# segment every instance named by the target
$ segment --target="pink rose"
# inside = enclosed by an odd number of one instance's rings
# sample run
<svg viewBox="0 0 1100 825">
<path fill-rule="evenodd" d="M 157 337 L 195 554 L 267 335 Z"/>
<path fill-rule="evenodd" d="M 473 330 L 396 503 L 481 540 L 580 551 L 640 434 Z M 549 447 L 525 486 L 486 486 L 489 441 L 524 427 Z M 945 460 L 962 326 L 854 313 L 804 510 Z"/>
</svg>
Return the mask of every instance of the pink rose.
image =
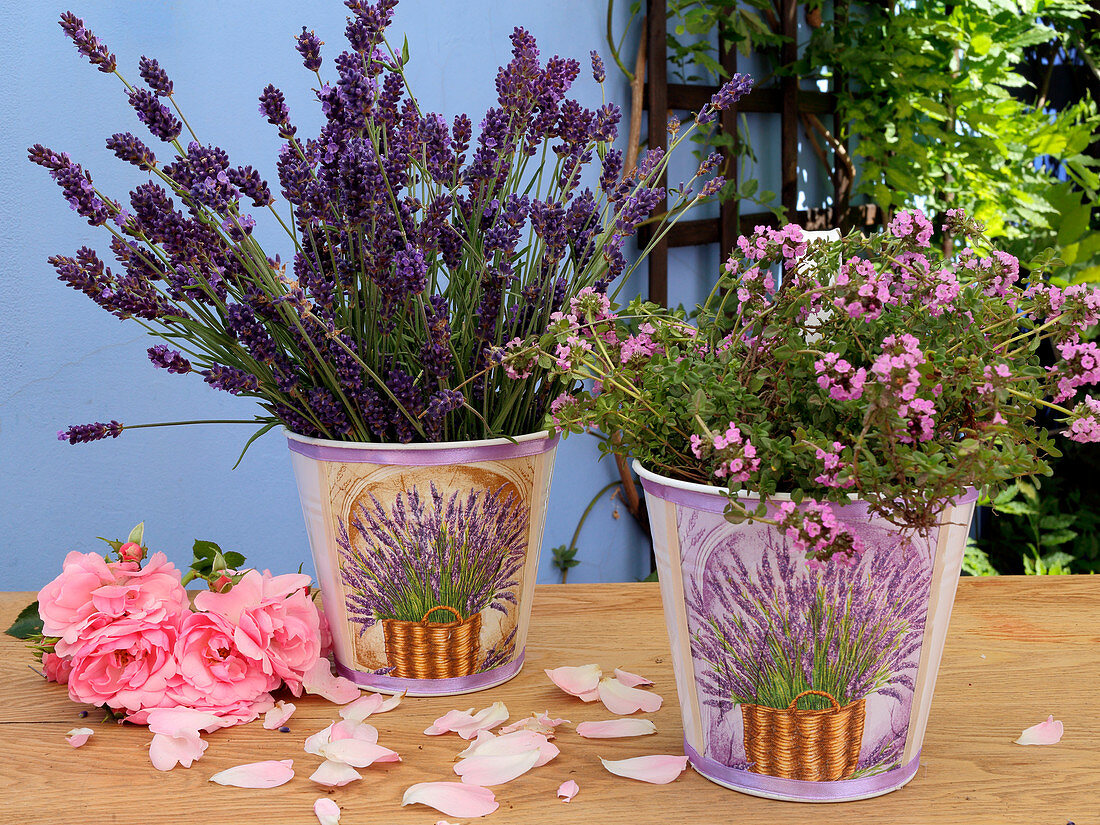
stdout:
<svg viewBox="0 0 1100 825">
<path fill-rule="evenodd" d="M 67 682 L 72 668 L 71 661 L 67 658 L 59 656 L 55 653 L 49 652 L 43 655 L 42 662 L 43 671 L 47 680 L 63 684 Z"/>
<path fill-rule="evenodd" d="M 174 652 L 178 663 L 178 680 L 170 690 L 170 694 L 177 703 L 190 708 L 208 708 L 216 714 L 218 708 L 236 705 L 241 702 L 252 702 L 279 685 L 279 676 L 264 672 L 263 660 L 242 655 L 234 643 L 234 626 L 225 618 L 213 613 L 194 613 L 184 618 Z"/>
<path fill-rule="evenodd" d="M 82 554 L 73 552 L 66 557 L 62 573 L 39 592 L 39 612 L 43 619 L 45 635 L 61 637 L 55 649 L 62 656 L 72 653 L 84 636 L 85 627 L 96 617 L 112 619 L 123 617 L 152 624 L 177 623 L 190 609 L 188 597 L 182 586 L 180 573 L 161 552 L 153 554 L 143 569 L 131 562 L 110 563 L 94 553 Z"/>
<path fill-rule="evenodd" d="M 68 682 L 69 695 L 74 701 L 133 712 L 172 704 L 165 694 L 175 679 L 178 670 L 174 652 L 178 634 L 177 621 L 155 624 L 145 619 L 120 618 L 114 619 L 99 614 L 89 620 L 82 629 L 80 643 L 74 648 Z"/>
<path fill-rule="evenodd" d="M 267 571 L 250 570 L 228 592 L 220 593 L 205 591 L 196 596 L 195 605 L 197 609 L 220 615 L 236 627 L 233 637 L 237 650 L 244 656 L 261 661 L 265 673 L 282 678 L 296 696 L 301 695 L 303 674 L 316 662 L 320 653 L 320 631 L 318 611 L 306 592 L 311 578 L 300 574 L 273 576 Z"/>
</svg>

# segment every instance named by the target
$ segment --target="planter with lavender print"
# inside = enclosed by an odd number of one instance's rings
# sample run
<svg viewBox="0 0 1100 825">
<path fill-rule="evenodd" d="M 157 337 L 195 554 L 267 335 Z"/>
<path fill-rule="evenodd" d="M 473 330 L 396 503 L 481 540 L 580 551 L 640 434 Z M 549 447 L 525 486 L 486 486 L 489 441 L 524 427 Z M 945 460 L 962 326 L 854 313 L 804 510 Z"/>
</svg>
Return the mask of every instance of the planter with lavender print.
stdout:
<svg viewBox="0 0 1100 825">
<path fill-rule="evenodd" d="M 546 433 L 468 442 L 383 444 L 325 441 L 286 432 L 339 673 L 372 690 L 422 696 L 465 693 L 492 687 L 514 677 L 522 666 L 548 494 L 557 440 Z"/>
<path fill-rule="evenodd" d="M 902 787 L 916 772 L 976 495 L 956 500 L 942 512 L 939 526 L 925 533 L 906 532 L 869 513 L 864 502 L 833 506 L 834 513 L 866 546 L 855 563 L 809 565 L 803 554 L 790 551 L 781 532 L 767 523 L 730 523 L 724 518 L 725 490 L 658 476 L 635 463 L 645 489 L 685 734 L 685 751 L 697 771 L 718 784 L 756 796 L 807 802 L 847 801 L 877 796 Z"/>
</svg>

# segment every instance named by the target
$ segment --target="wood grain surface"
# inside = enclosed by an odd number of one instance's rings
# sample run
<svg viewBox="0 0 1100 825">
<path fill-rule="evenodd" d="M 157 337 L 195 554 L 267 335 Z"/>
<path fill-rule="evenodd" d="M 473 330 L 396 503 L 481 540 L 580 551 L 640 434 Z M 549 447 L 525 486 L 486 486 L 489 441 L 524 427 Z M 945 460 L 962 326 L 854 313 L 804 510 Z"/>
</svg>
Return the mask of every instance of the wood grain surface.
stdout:
<svg viewBox="0 0 1100 825">
<path fill-rule="evenodd" d="M 919 771 L 908 787 L 879 799 L 825 806 L 769 801 L 722 789 L 689 770 L 671 785 L 652 786 L 607 774 L 596 757 L 617 758 L 656 753 L 681 753 L 682 732 L 656 584 L 551 585 L 538 586 L 525 668 L 512 682 L 468 697 L 406 700 L 396 711 L 369 719 L 380 731 L 379 743 L 401 752 L 402 763 L 363 770 L 364 780 L 330 791 L 307 779 L 321 760 L 302 751 L 303 739 L 338 717 L 335 706 L 313 697 L 300 700 L 288 733 L 263 730 L 259 722 L 213 733 L 205 756 L 191 768 L 159 773 L 149 764 L 147 729 L 100 722 L 94 709 L 85 720 L 62 686 L 45 683 L 29 666 L 30 656 L 15 639 L 0 636 L 0 822 L 55 825 L 201 823 L 316 825 L 311 806 L 318 797 L 330 795 L 342 809 L 342 825 L 430 825 L 446 818 L 422 806 L 399 807 L 404 789 L 415 782 L 453 779 L 453 758 L 466 744 L 453 735 L 426 737 L 421 731 L 446 710 L 505 701 L 514 718 L 547 709 L 574 722 L 610 717 L 598 703 L 584 704 L 558 691 L 544 675 L 543 668 L 596 662 L 608 671 L 617 666 L 652 677 L 666 703 L 652 716 L 659 733 L 628 740 L 582 740 L 568 724 L 558 729 L 559 758 L 495 790 L 501 809 L 482 821 L 499 825 L 721 823 L 844 825 L 1020 823 L 1100 823 L 1100 577 L 1000 578 L 962 580 Z M 292 758 L 297 775 L 289 784 L 268 791 L 225 788 L 207 782 L 213 773 L 244 762 Z M 1020 731 L 1050 714 L 1065 722 L 1064 741 L 1048 748 L 1013 745 Z M 6 627 L 31 594 L 0 593 L 0 622 Z M 86 725 L 97 731 L 85 747 L 73 751 L 63 739 L 69 728 Z M 581 793 L 568 805 L 554 797 L 560 781 L 576 779 Z"/>
</svg>

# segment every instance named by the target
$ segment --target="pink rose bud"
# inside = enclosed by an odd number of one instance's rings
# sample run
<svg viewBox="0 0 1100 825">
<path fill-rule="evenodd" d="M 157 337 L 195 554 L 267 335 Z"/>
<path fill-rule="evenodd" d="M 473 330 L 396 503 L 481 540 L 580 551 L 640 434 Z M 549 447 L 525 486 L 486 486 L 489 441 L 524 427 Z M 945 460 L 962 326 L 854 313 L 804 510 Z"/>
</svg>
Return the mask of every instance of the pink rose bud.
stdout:
<svg viewBox="0 0 1100 825">
<path fill-rule="evenodd" d="M 233 586 L 233 580 L 227 575 L 223 574 L 218 578 L 210 583 L 210 588 L 213 592 L 222 593 L 226 592 Z"/>
<path fill-rule="evenodd" d="M 118 553 L 120 560 L 126 562 L 136 562 L 140 561 L 144 558 L 145 552 L 141 545 L 135 542 L 128 542 L 120 546 Z"/>
</svg>

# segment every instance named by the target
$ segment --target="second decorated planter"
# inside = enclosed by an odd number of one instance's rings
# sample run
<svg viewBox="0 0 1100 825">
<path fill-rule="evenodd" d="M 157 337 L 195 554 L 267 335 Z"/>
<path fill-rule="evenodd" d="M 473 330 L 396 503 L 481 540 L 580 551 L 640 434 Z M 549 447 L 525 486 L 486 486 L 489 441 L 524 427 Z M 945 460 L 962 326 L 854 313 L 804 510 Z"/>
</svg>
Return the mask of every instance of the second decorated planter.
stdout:
<svg viewBox="0 0 1100 825">
<path fill-rule="evenodd" d="M 543 433 L 473 442 L 393 445 L 325 441 L 286 433 L 339 672 L 359 684 L 377 690 L 424 696 L 463 693 L 495 686 L 517 674 L 522 664 L 557 438 Z"/>
<path fill-rule="evenodd" d="M 976 494 L 954 501 L 941 514 L 938 527 L 926 532 L 905 531 L 869 513 L 865 502 L 832 507 L 835 516 L 865 547 L 855 562 L 808 563 L 773 525 L 757 523 L 732 524 L 723 517 L 727 500 L 724 489 L 678 481 L 651 473 L 635 462 L 645 490 L 685 735 L 685 751 L 696 770 L 714 782 L 749 794 L 798 801 L 843 801 L 876 796 L 902 787 L 916 772 Z"/>
</svg>

